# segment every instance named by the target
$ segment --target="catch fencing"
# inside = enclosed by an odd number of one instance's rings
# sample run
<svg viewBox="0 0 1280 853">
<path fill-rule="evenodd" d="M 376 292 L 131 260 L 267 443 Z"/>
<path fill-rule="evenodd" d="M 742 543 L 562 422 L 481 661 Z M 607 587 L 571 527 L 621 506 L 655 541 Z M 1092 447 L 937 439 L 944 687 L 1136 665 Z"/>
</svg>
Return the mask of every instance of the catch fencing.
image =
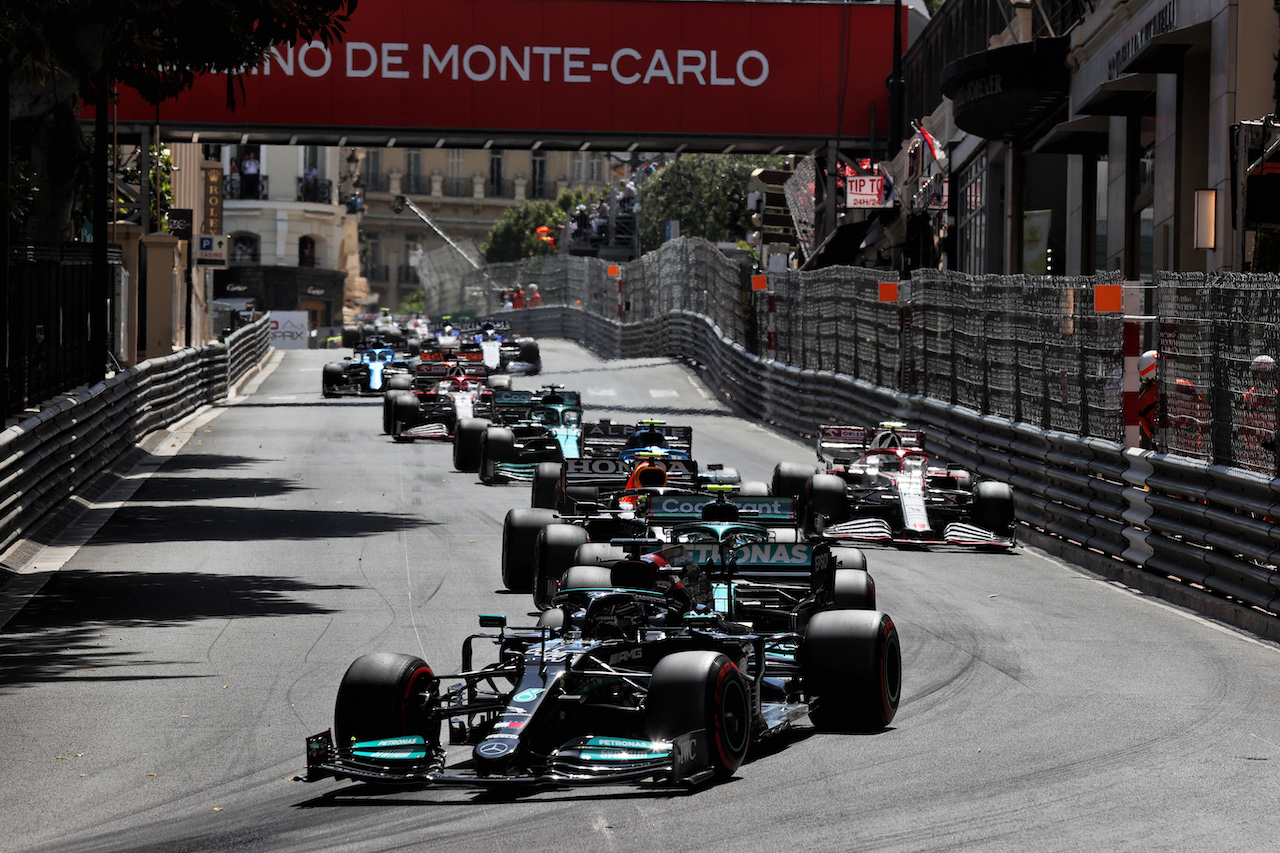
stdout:
<svg viewBox="0 0 1280 853">
<path fill-rule="evenodd" d="M 73 507 L 69 499 L 82 491 L 87 483 L 122 459 L 146 434 L 172 423 L 227 395 L 228 389 L 263 359 L 269 348 L 271 318 L 267 315 L 219 342 L 152 359 L 122 371 L 79 392 L 51 402 L 39 412 L 0 432 L 0 553 L 9 549 L 17 540 L 30 537 L 56 514 Z"/>
<path fill-rule="evenodd" d="M 897 283 L 898 301 L 880 301 L 883 274 L 858 268 L 768 274 L 774 310 L 769 318 L 767 293 L 751 292 L 749 275 L 709 245 L 682 239 L 608 276 L 605 263 L 585 258 L 561 258 L 537 268 L 513 264 L 497 273 L 511 282 L 538 283 L 542 307 L 505 314 L 522 333 L 573 338 L 606 357 L 670 356 L 688 359 L 738 412 L 808 438 L 822 422 L 870 424 L 889 418 L 923 425 L 931 453 L 1013 485 L 1022 536 L 1133 585 L 1177 599 L 1182 591 L 1204 609 L 1205 591 L 1224 609 L 1214 615 L 1280 639 L 1280 525 L 1280 483 L 1265 468 L 1275 461 L 1249 459 L 1242 435 L 1267 444 L 1268 427 L 1245 404 L 1254 352 L 1276 353 L 1279 307 L 1270 276 L 1159 276 L 1144 285 L 1137 301 L 1150 313 L 1094 312 L 1095 287 L 1121 283 L 1112 275 L 1080 277 L 974 276 L 928 271 Z M 1123 445 L 1126 400 L 1135 403 L 1124 387 L 1125 338 L 1144 335 L 1166 352 L 1157 381 L 1170 394 L 1187 375 L 1202 384 L 1212 416 L 1195 453 L 1180 452 L 1185 420 L 1173 404 L 1161 419 L 1154 450 Z"/>
</svg>

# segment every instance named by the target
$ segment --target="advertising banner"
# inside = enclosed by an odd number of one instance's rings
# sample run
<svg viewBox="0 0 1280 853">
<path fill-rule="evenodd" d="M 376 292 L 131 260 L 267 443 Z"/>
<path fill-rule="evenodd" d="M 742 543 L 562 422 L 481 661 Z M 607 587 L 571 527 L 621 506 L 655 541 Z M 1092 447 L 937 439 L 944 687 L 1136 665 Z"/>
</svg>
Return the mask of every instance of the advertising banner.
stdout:
<svg viewBox="0 0 1280 853">
<path fill-rule="evenodd" d="M 306 349 L 309 345 L 308 313 L 304 311 L 271 311 L 270 316 L 270 345 L 278 349 Z"/>
<path fill-rule="evenodd" d="M 232 113 L 226 106 L 226 76 L 203 76 L 190 91 L 161 105 L 159 120 L 166 127 L 288 127 L 522 131 L 570 134 L 636 134 L 832 138 L 869 137 L 872 103 L 880 116 L 887 115 L 886 75 L 891 71 L 893 5 L 626 0 L 361 0 L 347 27 L 345 42 L 327 47 L 317 42 L 276 49 L 268 61 L 244 76 L 244 103 Z M 131 91 L 121 92 L 119 119 L 156 122 L 156 110 Z"/>
</svg>

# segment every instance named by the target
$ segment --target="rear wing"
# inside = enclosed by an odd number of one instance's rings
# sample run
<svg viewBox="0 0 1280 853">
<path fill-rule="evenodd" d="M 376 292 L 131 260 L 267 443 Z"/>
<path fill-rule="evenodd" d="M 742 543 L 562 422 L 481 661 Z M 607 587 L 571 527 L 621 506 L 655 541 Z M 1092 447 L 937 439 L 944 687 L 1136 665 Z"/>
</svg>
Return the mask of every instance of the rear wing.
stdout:
<svg viewBox="0 0 1280 853">
<path fill-rule="evenodd" d="M 897 422 L 885 422 L 875 428 L 869 428 L 851 425 L 820 425 L 818 434 L 817 453 L 819 460 L 826 461 L 828 457 L 849 458 L 859 456 L 867 450 L 885 448 L 916 448 L 921 446 L 923 438 L 921 430 L 909 429 Z"/>
<path fill-rule="evenodd" d="M 591 486 L 607 491 L 620 491 L 625 488 L 634 468 L 633 464 L 616 459 L 588 458 L 584 454 L 583 458 L 565 460 L 563 468 L 565 486 Z M 675 459 L 647 459 L 644 464 L 660 467 L 666 471 L 669 484 L 676 486 L 692 485 L 697 482 L 698 467 L 696 461 Z"/>
<path fill-rule="evenodd" d="M 601 458 L 617 458 L 633 434 L 640 430 L 655 430 L 661 433 L 667 441 L 669 449 L 691 455 L 692 439 L 692 426 L 675 426 L 664 424 L 621 424 L 606 420 L 598 422 L 583 424 L 582 452 L 584 457 Z"/>
<path fill-rule="evenodd" d="M 664 495 L 651 498 L 648 503 L 648 516 L 651 521 L 660 524 L 672 524 L 681 522 L 702 520 L 703 507 L 717 502 L 718 497 L 710 495 Z M 733 495 L 729 501 L 738 508 L 741 520 L 764 525 L 794 524 L 796 517 L 795 500 L 791 498 L 769 497 L 748 497 Z"/>
</svg>

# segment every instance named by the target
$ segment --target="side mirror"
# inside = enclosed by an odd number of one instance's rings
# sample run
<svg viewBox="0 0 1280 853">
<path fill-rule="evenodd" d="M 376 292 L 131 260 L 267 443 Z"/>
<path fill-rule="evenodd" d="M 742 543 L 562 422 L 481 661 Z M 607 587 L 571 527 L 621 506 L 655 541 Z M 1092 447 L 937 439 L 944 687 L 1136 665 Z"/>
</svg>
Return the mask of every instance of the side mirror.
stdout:
<svg viewBox="0 0 1280 853">
<path fill-rule="evenodd" d="M 483 628 L 496 628 L 501 629 L 506 627 L 507 619 L 505 615 L 489 614 L 479 614 L 479 626 Z"/>
</svg>

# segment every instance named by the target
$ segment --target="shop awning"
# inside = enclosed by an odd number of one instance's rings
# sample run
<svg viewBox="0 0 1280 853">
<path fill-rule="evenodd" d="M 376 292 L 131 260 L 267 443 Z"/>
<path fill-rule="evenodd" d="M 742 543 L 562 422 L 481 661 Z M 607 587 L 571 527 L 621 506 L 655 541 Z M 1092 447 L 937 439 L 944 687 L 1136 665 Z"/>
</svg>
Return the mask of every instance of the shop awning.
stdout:
<svg viewBox="0 0 1280 853">
<path fill-rule="evenodd" d="M 1032 147 L 1032 153 L 1084 154 L 1097 155 L 1106 153 L 1108 148 L 1110 117 L 1100 115 L 1089 115 L 1062 121 Z"/>
<path fill-rule="evenodd" d="M 1101 84 L 1096 90 L 1080 100 L 1074 108 L 1077 113 L 1096 116 L 1119 115 L 1148 115 L 1154 113 L 1154 102 L 1157 79 L 1157 74 L 1126 74 Z"/>
<path fill-rule="evenodd" d="M 956 126 L 965 131 L 987 139 L 996 139 L 1021 143 L 1066 102 L 1071 75 L 1065 61 L 1069 48 L 1069 37 L 1036 40 L 980 52 L 948 64 L 940 72 L 940 88 L 942 93 L 953 100 L 953 115 Z"/>
</svg>

